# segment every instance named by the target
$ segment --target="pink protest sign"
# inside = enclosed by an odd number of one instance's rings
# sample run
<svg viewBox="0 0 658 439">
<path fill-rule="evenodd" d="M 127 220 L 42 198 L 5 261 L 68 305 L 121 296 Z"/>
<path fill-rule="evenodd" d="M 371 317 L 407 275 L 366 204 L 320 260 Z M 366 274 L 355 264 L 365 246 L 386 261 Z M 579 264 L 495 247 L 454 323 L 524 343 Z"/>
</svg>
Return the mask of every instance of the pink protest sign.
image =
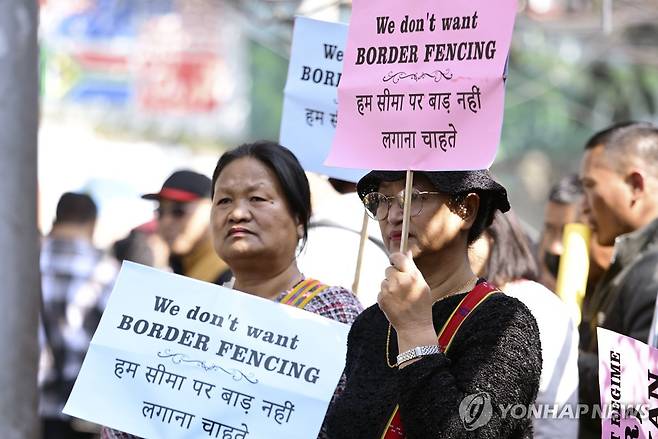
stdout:
<svg viewBox="0 0 658 439">
<path fill-rule="evenodd" d="M 510 44 L 516 10 L 516 0 L 421 1 L 373 0 L 354 0 L 342 76 L 338 91 L 338 127 L 326 164 L 339 167 L 399 170 L 460 170 L 488 168 L 493 161 L 500 141 L 504 101 L 504 86 L 503 75 Z"/>
<path fill-rule="evenodd" d="M 599 380 L 602 411 L 602 438 L 643 438 L 658 437 L 658 350 L 632 338 L 601 328 L 597 329 L 599 361 Z"/>
</svg>

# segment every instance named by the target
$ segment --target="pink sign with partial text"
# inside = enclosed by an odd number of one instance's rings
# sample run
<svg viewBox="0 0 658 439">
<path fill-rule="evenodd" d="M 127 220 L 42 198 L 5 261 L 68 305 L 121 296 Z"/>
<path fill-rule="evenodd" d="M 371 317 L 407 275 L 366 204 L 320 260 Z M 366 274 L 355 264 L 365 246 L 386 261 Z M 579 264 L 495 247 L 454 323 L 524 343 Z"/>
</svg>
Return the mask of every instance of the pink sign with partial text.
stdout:
<svg viewBox="0 0 658 439">
<path fill-rule="evenodd" d="M 516 0 L 409 1 L 379 0 L 354 0 L 341 81 L 338 90 L 338 127 L 326 164 L 339 167 L 399 170 L 460 170 L 488 168 L 493 161 L 500 141 L 504 103 L 504 74 L 516 12 Z"/>
<path fill-rule="evenodd" d="M 599 379 L 602 420 L 602 438 L 630 438 L 641 439 L 658 437 L 658 350 L 632 338 L 601 328 L 597 328 L 599 363 Z"/>
</svg>

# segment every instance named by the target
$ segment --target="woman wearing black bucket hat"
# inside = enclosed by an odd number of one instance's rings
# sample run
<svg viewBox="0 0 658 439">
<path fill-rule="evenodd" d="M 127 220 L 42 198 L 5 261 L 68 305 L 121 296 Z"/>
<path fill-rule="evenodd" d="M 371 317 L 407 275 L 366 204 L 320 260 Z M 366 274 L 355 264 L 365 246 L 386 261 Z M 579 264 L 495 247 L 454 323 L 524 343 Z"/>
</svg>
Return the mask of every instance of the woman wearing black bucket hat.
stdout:
<svg viewBox="0 0 658 439">
<path fill-rule="evenodd" d="M 399 253 L 402 231 L 405 176 L 404 172 L 372 171 L 359 181 L 357 190 L 369 214 L 379 221 L 383 239 L 390 253 L 391 266 L 386 269 L 377 305 L 370 307 L 359 316 L 349 332 L 346 369 L 347 388 L 329 410 L 326 421 L 327 431 L 331 439 L 456 438 L 522 438 L 533 437 L 528 408 L 536 397 L 541 369 L 541 350 L 536 322 L 527 308 L 517 300 L 506 296 L 471 272 L 467 248 L 491 222 L 495 210 L 507 211 L 509 206 L 505 189 L 484 171 L 415 172 L 410 207 L 408 253 Z"/>
</svg>

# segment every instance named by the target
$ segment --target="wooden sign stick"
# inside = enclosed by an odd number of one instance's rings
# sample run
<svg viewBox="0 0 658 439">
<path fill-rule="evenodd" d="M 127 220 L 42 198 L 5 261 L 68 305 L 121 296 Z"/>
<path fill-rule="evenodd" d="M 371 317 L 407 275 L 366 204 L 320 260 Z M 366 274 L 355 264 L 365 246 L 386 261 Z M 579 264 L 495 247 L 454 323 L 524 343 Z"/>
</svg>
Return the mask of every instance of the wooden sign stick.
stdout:
<svg viewBox="0 0 658 439">
<path fill-rule="evenodd" d="M 358 295 L 358 290 L 359 284 L 363 258 L 365 243 L 368 238 L 368 214 L 364 209 L 362 226 L 360 234 L 360 240 L 359 247 L 356 264 L 356 268 L 352 288 L 352 292 L 356 295 Z"/>
<path fill-rule="evenodd" d="M 402 228 L 402 233 L 400 245 L 400 253 L 406 253 L 408 246 L 409 222 L 410 218 L 410 212 L 411 196 L 413 188 L 413 171 L 407 169 L 406 174 L 406 181 L 404 195 L 403 221 Z"/>
</svg>

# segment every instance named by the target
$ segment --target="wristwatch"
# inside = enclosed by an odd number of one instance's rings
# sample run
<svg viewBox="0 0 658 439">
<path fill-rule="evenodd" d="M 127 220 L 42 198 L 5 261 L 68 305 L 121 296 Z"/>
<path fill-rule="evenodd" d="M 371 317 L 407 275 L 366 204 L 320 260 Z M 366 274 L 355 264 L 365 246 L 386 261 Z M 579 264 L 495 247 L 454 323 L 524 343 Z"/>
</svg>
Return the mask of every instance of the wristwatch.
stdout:
<svg viewBox="0 0 658 439">
<path fill-rule="evenodd" d="M 418 346 L 402 353 L 397 356 L 397 367 L 404 363 L 411 360 L 419 357 L 428 355 L 437 354 L 441 351 L 438 345 L 432 345 L 428 346 Z"/>
</svg>

